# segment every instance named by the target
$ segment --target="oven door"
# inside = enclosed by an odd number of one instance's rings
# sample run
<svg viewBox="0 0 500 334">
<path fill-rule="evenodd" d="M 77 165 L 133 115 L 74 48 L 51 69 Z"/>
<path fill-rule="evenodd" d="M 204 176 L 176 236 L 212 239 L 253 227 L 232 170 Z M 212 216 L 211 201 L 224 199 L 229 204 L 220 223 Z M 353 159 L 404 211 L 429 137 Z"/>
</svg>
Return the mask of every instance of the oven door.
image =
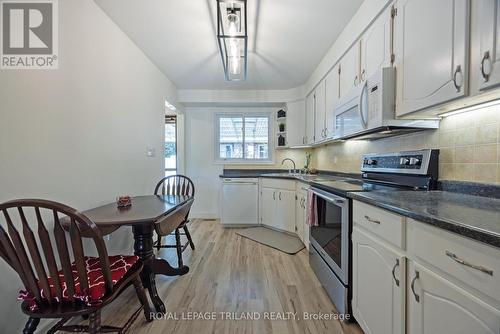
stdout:
<svg viewBox="0 0 500 334">
<path fill-rule="evenodd" d="M 315 194 L 314 199 L 316 202 L 317 226 L 311 226 L 310 241 L 315 248 L 341 281 L 348 286 L 349 246 L 349 203 L 348 199 L 314 188 L 310 189 Z"/>
</svg>

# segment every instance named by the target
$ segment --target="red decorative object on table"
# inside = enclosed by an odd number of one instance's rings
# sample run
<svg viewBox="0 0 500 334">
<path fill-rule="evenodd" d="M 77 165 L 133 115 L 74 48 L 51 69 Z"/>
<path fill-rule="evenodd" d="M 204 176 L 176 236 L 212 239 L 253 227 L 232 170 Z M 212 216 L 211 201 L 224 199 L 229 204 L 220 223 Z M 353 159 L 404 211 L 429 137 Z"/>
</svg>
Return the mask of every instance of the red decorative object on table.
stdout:
<svg viewBox="0 0 500 334">
<path fill-rule="evenodd" d="M 129 196 L 121 196 L 117 198 L 117 204 L 118 208 L 129 208 L 132 204 L 131 197 Z"/>
</svg>

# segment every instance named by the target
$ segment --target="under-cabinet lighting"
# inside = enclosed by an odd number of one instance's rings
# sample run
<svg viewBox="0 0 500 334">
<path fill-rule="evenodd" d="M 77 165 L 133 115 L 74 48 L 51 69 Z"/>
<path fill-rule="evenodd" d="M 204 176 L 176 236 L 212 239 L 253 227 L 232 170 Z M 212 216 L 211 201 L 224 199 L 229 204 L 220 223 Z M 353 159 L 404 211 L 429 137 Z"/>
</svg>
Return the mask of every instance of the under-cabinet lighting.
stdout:
<svg viewBox="0 0 500 334">
<path fill-rule="evenodd" d="M 466 107 L 462 109 L 451 111 L 440 114 L 438 115 L 441 117 L 446 117 L 464 113 L 472 111 L 486 108 L 498 105 L 500 105 L 500 99 L 499 99 L 497 100 L 496 100 L 471 106 L 470 107 Z"/>
<path fill-rule="evenodd" d="M 288 148 L 292 149 L 307 148 L 312 148 L 312 146 L 310 145 L 299 145 L 295 146 L 291 146 Z"/>
</svg>

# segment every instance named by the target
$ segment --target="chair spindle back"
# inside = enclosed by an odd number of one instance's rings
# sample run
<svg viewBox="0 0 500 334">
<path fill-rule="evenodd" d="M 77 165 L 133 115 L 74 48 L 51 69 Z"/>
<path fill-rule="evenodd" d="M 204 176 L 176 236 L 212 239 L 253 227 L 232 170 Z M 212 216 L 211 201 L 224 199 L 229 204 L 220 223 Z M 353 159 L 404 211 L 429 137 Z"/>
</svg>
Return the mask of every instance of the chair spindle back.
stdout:
<svg viewBox="0 0 500 334">
<path fill-rule="evenodd" d="M 195 193 L 195 189 L 194 184 L 191 179 L 186 176 L 182 175 L 173 175 L 164 178 L 158 182 L 156 186 L 154 191 L 155 195 L 177 195 L 188 196 L 193 197 Z"/>
<path fill-rule="evenodd" d="M 11 200 L 0 205 L 0 210 L 5 218 L 6 228 L 0 224 L 0 255 L 18 274 L 27 292 L 34 296 L 36 302 L 47 302 L 52 305 L 56 301 L 63 301 L 63 285 L 59 278 L 56 256 L 57 255 L 67 288 L 67 295 L 71 301 L 75 302 L 75 282 L 79 283 L 82 292 L 89 288 L 82 237 L 91 238 L 97 250 L 105 283 L 106 293 L 112 292 L 113 287 L 107 250 L 100 231 L 95 223 L 74 209 L 60 203 L 44 200 L 29 200 Z M 42 217 L 46 211 L 53 219 L 53 225 L 52 235 L 55 242 L 55 250 L 49 232 Z M 71 257 L 66 236 L 68 232 L 73 259 L 77 270 L 77 279 L 72 271 Z M 33 220 L 37 222 L 31 225 L 36 227 L 36 231 L 31 227 L 26 216 L 27 209 L 34 210 Z M 16 224 L 12 219 L 16 212 L 20 222 Z M 37 234 L 41 250 L 38 246 L 35 234 Z M 54 287 L 55 295 L 51 289 L 50 284 Z M 22 228 L 22 236 L 18 231 Z"/>
</svg>

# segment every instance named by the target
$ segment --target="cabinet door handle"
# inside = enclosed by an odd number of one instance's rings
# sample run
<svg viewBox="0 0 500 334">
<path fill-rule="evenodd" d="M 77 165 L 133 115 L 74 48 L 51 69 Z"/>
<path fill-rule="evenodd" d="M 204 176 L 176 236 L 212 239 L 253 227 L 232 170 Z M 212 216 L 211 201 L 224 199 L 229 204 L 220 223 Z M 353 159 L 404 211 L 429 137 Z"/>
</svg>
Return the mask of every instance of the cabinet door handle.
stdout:
<svg viewBox="0 0 500 334">
<path fill-rule="evenodd" d="M 365 69 L 363 69 L 361 73 L 361 81 L 365 81 L 366 73 L 365 74 Z"/>
<path fill-rule="evenodd" d="M 416 294 L 415 289 L 415 283 L 418 278 L 419 280 L 419 272 L 417 271 L 415 271 L 415 275 L 411 282 L 411 290 L 414 296 L 417 303 L 419 303 L 420 299 L 420 296 Z"/>
<path fill-rule="evenodd" d="M 358 75 L 356 75 L 354 79 L 354 83 L 353 81 L 354 86 L 357 86 L 358 84 Z"/>
<path fill-rule="evenodd" d="M 275 194 L 276 196 L 276 191 L 274 191 L 273 194 L 273 200 L 276 200 Z"/>
<path fill-rule="evenodd" d="M 399 279 L 396 278 L 395 273 L 396 268 L 400 265 L 399 259 L 396 259 L 396 262 L 392 270 L 392 275 L 395 281 L 397 287 L 398 286 L 400 285 L 400 283 Z"/>
<path fill-rule="evenodd" d="M 364 215 L 364 218 L 369 222 L 380 225 L 381 223 L 380 221 L 371 219 L 368 215 Z"/>
<path fill-rule="evenodd" d="M 482 60 L 481 61 L 481 73 L 485 82 L 487 82 L 489 79 L 489 74 L 490 76 L 489 70 L 487 74 L 485 70 L 485 62 L 486 60 L 490 61 L 490 52 L 488 51 L 486 51 L 483 56 Z"/>
<path fill-rule="evenodd" d="M 493 276 L 493 270 L 491 270 L 480 265 L 475 265 L 469 262 L 458 257 L 453 253 L 447 250 L 445 252 L 446 255 L 456 262 L 460 264 L 485 273 L 491 276 Z"/>
<path fill-rule="evenodd" d="M 281 202 L 281 192 L 279 192 L 279 199 Z"/>
<path fill-rule="evenodd" d="M 461 68 L 461 65 L 457 65 L 456 69 L 453 76 L 453 82 L 457 92 L 460 92 L 462 84 L 463 84 L 463 76 Z M 459 81 L 458 79 L 458 75 L 460 75 L 459 77 Z"/>
</svg>

